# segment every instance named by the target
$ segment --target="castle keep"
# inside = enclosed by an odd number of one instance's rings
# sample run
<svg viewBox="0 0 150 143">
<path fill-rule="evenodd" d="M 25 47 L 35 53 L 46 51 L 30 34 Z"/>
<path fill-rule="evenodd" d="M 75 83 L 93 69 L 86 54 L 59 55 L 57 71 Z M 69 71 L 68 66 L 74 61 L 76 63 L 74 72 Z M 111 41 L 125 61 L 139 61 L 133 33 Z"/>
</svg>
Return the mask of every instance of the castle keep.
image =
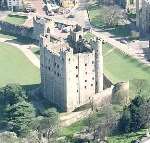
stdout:
<svg viewBox="0 0 150 143">
<path fill-rule="evenodd" d="M 72 111 L 76 108 L 89 102 L 91 97 L 103 90 L 103 67 L 102 44 L 102 40 L 99 39 L 93 40 L 89 43 L 83 39 L 83 32 L 81 27 L 77 26 L 70 32 L 70 34 L 66 40 L 62 40 L 52 43 L 50 37 L 50 33 L 45 33 L 41 38 L 40 44 L 41 52 L 41 78 L 42 92 L 47 99 L 51 102 L 55 104 L 63 110 L 66 111 Z"/>
</svg>

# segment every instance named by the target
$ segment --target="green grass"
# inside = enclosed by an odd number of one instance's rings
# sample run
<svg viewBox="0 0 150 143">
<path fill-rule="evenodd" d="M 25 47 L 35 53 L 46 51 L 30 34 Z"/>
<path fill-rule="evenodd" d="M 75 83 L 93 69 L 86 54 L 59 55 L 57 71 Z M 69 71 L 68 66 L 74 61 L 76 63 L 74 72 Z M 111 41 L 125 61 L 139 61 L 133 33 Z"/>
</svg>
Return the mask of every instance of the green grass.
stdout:
<svg viewBox="0 0 150 143">
<path fill-rule="evenodd" d="M 16 48 L 9 45 L 4 44 L 0 43 L 0 54 L 1 52 L 0 60 L 0 86 L 4 86 L 7 84 L 12 83 L 16 83 L 20 84 L 25 85 L 37 84 L 40 83 L 40 76 L 39 69 L 32 65 L 30 61 L 22 54 L 22 52 L 17 49 Z"/>
<path fill-rule="evenodd" d="M 150 80 L 138 80 L 134 79 L 136 80 L 131 80 L 129 86 L 130 84 L 130 91 L 129 89 L 130 98 L 134 98 L 135 96 L 139 96 L 139 95 L 147 99 L 149 99 L 150 97 Z"/>
<path fill-rule="evenodd" d="M 35 47 L 31 48 L 31 50 L 40 60 L 40 48 L 38 47 Z"/>
<path fill-rule="evenodd" d="M 61 135 L 64 136 L 71 136 L 75 133 L 79 132 L 86 127 L 85 120 L 86 119 L 82 120 L 81 120 L 75 123 L 74 123 L 68 127 L 66 127 L 62 129 L 61 130 Z"/>
<path fill-rule="evenodd" d="M 108 143 L 132 143 L 130 142 L 138 139 L 139 139 L 143 136 L 144 136 L 146 132 L 144 129 L 140 131 L 135 133 L 131 132 L 133 133 L 124 134 L 116 135 L 109 137 L 108 138 Z"/>
<path fill-rule="evenodd" d="M 25 22 L 27 18 L 27 16 L 13 15 L 9 14 L 11 15 L 9 15 L 3 20 L 6 22 L 17 25 L 23 25 Z"/>
<path fill-rule="evenodd" d="M 104 13 L 101 7 L 97 5 L 91 5 L 93 6 L 89 6 L 88 11 L 89 16 L 91 24 L 96 27 L 102 28 L 102 27 L 106 26 L 105 22 L 104 22 L 102 17 L 104 14 Z"/>
<path fill-rule="evenodd" d="M 122 106 L 118 105 L 111 105 L 113 106 L 106 107 L 104 108 L 100 111 L 96 113 L 89 115 L 89 118 L 86 118 L 83 119 L 79 121 L 74 123 L 68 127 L 62 128 L 61 131 L 61 135 L 64 136 L 71 136 L 75 133 L 82 131 L 84 128 L 89 126 L 89 120 L 90 118 L 91 123 L 91 124 L 102 123 L 107 119 L 109 115 L 114 115 L 114 114 L 122 112 L 123 110 Z"/>
<path fill-rule="evenodd" d="M 126 81 L 134 79 L 143 79 L 150 80 L 150 67 L 145 66 L 137 61 L 138 60 L 133 59 L 129 56 L 128 56 L 116 49 L 112 49 L 114 48 L 109 44 L 107 43 L 103 45 L 103 49 L 104 63 L 104 72 L 107 77 L 114 83 L 122 81 Z M 109 51 L 111 52 L 108 52 Z"/>
</svg>

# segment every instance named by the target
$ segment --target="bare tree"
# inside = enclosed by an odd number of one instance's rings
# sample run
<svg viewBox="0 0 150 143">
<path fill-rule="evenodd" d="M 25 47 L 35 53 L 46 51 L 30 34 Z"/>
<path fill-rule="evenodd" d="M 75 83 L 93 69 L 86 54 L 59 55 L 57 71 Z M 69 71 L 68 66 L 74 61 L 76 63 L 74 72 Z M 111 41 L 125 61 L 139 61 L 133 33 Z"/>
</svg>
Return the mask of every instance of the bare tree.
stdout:
<svg viewBox="0 0 150 143">
<path fill-rule="evenodd" d="M 102 9 L 104 10 L 102 10 L 104 14 L 102 15 L 102 19 L 107 26 L 116 26 L 120 24 L 120 23 L 122 24 L 126 23 L 127 19 L 127 16 L 125 10 L 124 10 L 118 6 L 116 5 L 112 5 L 114 6 L 103 6 Z"/>
</svg>

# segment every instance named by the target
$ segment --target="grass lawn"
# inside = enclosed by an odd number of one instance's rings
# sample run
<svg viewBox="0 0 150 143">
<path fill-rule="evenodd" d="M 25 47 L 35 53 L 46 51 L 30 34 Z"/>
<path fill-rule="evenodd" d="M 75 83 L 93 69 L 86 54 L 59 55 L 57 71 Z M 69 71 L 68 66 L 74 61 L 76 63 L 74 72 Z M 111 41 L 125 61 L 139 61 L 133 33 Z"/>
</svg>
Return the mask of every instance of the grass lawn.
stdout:
<svg viewBox="0 0 150 143">
<path fill-rule="evenodd" d="M 110 44 L 107 43 L 103 45 L 103 49 L 104 63 L 104 72 L 107 77 L 114 83 L 121 81 L 125 81 L 135 79 L 143 79 L 150 80 L 150 67 L 147 67 L 140 63 L 136 60 L 122 53 L 118 50 L 113 48 Z"/>
<path fill-rule="evenodd" d="M 40 60 L 40 48 L 38 47 L 35 47 L 31 48 L 31 50 Z"/>
<path fill-rule="evenodd" d="M 0 54 L 1 52 L 0 61 L 0 86 L 4 86 L 9 83 L 16 83 L 24 85 L 39 84 L 40 82 L 40 76 L 39 69 L 32 65 L 30 61 L 22 54 L 22 52 L 17 49 L 16 48 L 9 45 L 4 44 L 0 43 Z"/>
<path fill-rule="evenodd" d="M 24 24 L 27 18 L 27 16 L 13 15 L 9 14 L 11 15 L 9 15 L 3 20 L 9 23 L 17 25 L 21 25 Z"/>
<path fill-rule="evenodd" d="M 109 137 L 108 138 L 108 143 L 132 143 L 130 142 L 138 139 L 145 135 L 146 131 L 144 129 L 138 132 L 133 133 L 133 132 L 128 134 L 124 134 L 116 135 Z"/>
</svg>

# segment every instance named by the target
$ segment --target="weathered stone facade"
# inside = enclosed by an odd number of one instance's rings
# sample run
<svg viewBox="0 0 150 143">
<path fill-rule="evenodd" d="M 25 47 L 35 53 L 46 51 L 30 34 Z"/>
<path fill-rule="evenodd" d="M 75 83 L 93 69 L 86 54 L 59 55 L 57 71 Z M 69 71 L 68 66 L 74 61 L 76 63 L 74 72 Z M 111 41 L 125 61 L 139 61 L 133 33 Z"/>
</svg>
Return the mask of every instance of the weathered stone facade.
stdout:
<svg viewBox="0 0 150 143">
<path fill-rule="evenodd" d="M 45 97 L 51 102 L 55 104 L 63 110 L 66 111 L 72 111 L 76 108 L 89 102 L 90 98 L 103 90 L 103 67 L 102 44 L 102 40 L 98 39 L 97 40 L 93 40 L 88 44 L 83 38 L 83 32 L 81 28 L 76 28 L 71 32 L 66 41 L 62 40 L 56 43 L 50 42 L 50 33 L 45 33 L 41 38 L 40 45 L 41 49 L 40 54 L 41 52 L 41 79 L 42 91 Z"/>
<path fill-rule="evenodd" d="M 50 28 L 51 30 L 54 26 L 54 21 L 51 19 L 42 18 L 37 16 L 33 18 L 33 32 L 32 37 L 38 41 L 40 40 L 40 35 L 42 35 L 47 32 L 50 33 Z"/>
<path fill-rule="evenodd" d="M 143 34 L 150 33 L 150 0 L 137 0 L 136 13 L 136 24 L 139 29 L 140 33 Z"/>
</svg>

